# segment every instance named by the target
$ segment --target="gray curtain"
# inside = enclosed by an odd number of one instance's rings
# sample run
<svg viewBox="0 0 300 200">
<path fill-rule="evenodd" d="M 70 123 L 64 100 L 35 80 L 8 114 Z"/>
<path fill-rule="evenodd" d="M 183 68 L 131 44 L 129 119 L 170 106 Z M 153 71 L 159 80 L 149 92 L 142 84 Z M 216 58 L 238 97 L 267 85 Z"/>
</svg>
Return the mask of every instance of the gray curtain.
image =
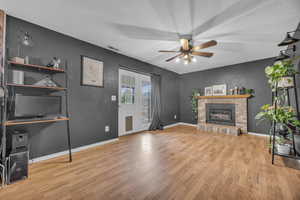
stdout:
<svg viewBox="0 0 300 200">
<path fill-rule="evenodd" d="M 161 121 L 161 79 L 160 75 L 152 74 L 151 79 L 151 103 L 152 101 L 151 108 L 151 114 L 152 118 L 149 130 L 153 130 L 162 129 L 163 127 Z"/>
</svg>

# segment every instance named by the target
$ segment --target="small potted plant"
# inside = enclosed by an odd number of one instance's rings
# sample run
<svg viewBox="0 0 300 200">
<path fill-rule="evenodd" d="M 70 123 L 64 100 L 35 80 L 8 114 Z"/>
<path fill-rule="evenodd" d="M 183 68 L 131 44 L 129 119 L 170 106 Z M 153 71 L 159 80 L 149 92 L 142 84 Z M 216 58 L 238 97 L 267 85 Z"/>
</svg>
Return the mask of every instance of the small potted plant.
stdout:
<svg viewBox="0 0 300 200">
<path fill-rule="evenodd" d="M 291 154 L 290 153 L 291 147 L 290 142 L 291 141 L 287 139 L 281 136 L 275 139 L 275 145 L 277 152 L 277 153 L 287 155 Z"/>
<path fill-rule="evenodd" d="M 191 98 L 191 101 L 192 111 L 194 115 L 194 119 L 197 120 L 198 116 L 198 98 L 200 95 L 200 94 L 199 90 L 194 89 L 192 92 L 192 94 L 190 98 Z"/>
<path fill-rule="evenodd" d="M 294 85 L 294 81 L 293 79 L 294 75 L 298 73 L 295 69 L 294 66 L 293 61 L 291 60 L 287 60 L 285 61 L 279 61 L 274 64 L 274 65 L 266 67 L 265 72 L 268 78 L 269 78 L 269 82 L 273 89 L 277 86 L 277 87 L 282 88 L 293 87 Z"/>
</svg>

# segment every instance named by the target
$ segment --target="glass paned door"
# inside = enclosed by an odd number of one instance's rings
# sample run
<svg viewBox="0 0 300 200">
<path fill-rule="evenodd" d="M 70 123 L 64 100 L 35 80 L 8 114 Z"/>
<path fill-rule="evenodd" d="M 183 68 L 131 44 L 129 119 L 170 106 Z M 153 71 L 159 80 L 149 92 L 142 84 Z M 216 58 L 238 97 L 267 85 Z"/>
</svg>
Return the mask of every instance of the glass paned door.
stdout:
<svg viewBox="0 0 300 200">
<path fill-rule="evenodd" d="M 150 114 L 151 104 L 151 83 L 150 76 L 145 75 L 121 69 L 119 69 L 119 115 L 118 120 L 119 132 L 119 136 L 128 134 L 140 131 L 145 130 L 149 127 L 151 118 Z"/>
</svg>

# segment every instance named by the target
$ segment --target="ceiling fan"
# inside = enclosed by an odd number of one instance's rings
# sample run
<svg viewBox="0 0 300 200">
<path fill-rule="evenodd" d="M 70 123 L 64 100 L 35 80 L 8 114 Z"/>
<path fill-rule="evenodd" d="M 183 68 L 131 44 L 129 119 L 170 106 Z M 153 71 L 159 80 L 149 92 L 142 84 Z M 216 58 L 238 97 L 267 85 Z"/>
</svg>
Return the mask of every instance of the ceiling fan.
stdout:
<svg viewBox="0 0 300 200">
<path fill-rule="evenodd" d="M 182 36 L 180 40 L 181 47 L 180 47 L 179 51 L 169 50 L 161 50 L 158 52 L 165 53 L 180 53 L 166 60 L 166 62 L 169 62 L 175 59 L 176 59 L 176 62 L 179 62 L 181 58 L 182 59 L 184 60 L 184 64 L 187 64 L 193 61 L 196 62 L 196 58 L 194 56 L 212 57 L 213 55 L 213 53 L 209 52 L 199 52 L 198 50 L 210 47 L 217 45 L 217 42 L 214 40 L 209 41 L 196 46 L 193 45 L 193 41 L 191 36 Z"/>
</svg>

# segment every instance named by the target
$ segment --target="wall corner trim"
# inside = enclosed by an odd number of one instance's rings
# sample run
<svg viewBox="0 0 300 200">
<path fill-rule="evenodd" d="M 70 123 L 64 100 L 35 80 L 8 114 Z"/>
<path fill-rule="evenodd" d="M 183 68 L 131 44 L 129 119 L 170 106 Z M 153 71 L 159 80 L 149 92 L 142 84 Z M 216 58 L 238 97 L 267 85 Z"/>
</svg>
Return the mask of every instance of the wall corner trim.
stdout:
<svg viewBox="0 0 300 200">
<path fill-rule="evenodd" d="M 74 148 L 72 150 L 71 149 L 72 153 L 78 152 L 91 148 L 114 142 L 118 141 L 120 139 L 118 138 L 114 138 L 116 139 L 112 139 L 103 141 L 96 143 L 91 144 Z M 67 149 L 66 151 L 59 152 L 52 154 L 31 159 L 30 160 L 29 162 L 30 164 L 39 162 L 47 160 L 58 157 L 65 155 L 67 155 L 69 153 Z"/>
</svg>

